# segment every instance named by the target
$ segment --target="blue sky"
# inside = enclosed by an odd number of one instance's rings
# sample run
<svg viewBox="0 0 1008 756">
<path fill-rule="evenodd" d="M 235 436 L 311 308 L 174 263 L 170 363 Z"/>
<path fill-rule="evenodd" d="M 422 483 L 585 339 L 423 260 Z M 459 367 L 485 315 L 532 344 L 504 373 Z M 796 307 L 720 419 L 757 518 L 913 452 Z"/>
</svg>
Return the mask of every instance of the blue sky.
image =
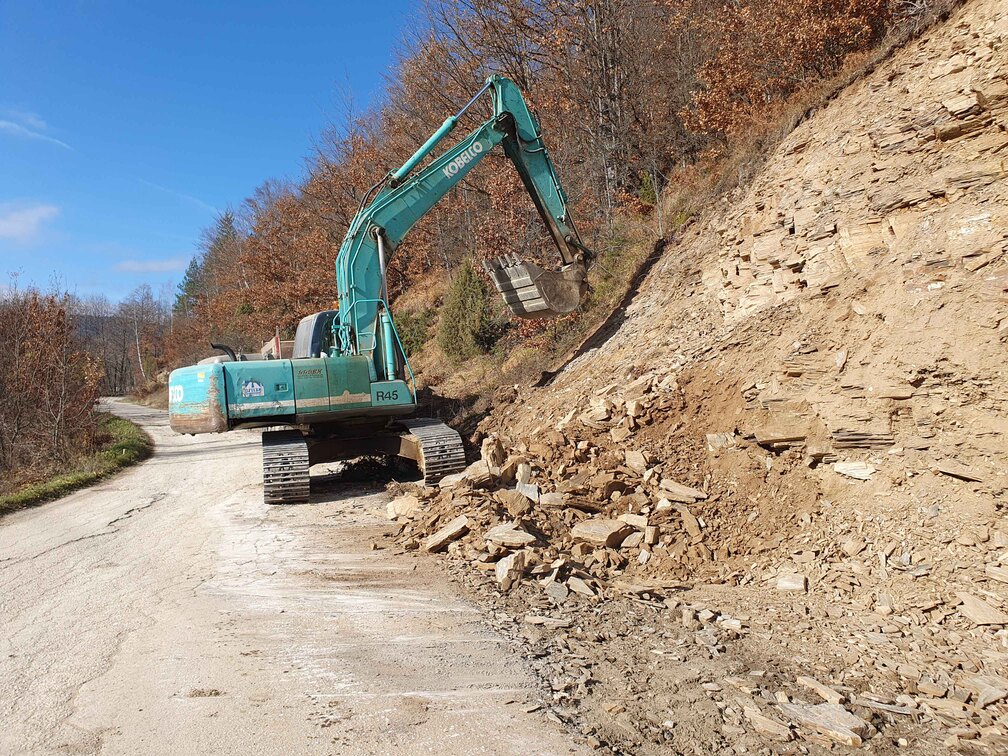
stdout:
<svg viewBox="0 0 1008 756">
<path fill-rule="evenodd" d="M 194 251 L 200 232 L 221 209 L 238 204 L 266 179 L 301 177 L 315 137 L 341 116 L 343 92 L 350 90 L 357 110 L 380 98 L 383 80 L 416 0 L 370 0 L 366 3 L 193 1 L 155 3 L 118 0 L 76 1 L 0 0 L 0 277 L 17 270 L 23 283 L 46 286 L 53 277 L 80 295 L 100 293 L 119 300 L 140 283 L 177 282 Z"/>
</svg>

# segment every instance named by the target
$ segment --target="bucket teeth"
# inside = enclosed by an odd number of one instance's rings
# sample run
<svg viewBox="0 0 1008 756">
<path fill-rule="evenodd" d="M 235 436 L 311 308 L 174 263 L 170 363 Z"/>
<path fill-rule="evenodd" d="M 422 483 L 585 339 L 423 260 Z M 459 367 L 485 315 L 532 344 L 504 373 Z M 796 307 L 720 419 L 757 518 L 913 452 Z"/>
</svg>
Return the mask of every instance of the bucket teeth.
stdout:
<svg viewBox="0 0 1008 756">
<path fill-rule="evenodd" d="M 546 271 L 534 263 L 525 262 L 513 254 L 483 262 L 485 269 L 492 279 L 505 302 L 516 316 L 529 319 L 554 317 L 571 312 L 578 307 L 587 289 L 585 266 L 579 263 L 566 266 L 558 271 Z"/>
</svg>

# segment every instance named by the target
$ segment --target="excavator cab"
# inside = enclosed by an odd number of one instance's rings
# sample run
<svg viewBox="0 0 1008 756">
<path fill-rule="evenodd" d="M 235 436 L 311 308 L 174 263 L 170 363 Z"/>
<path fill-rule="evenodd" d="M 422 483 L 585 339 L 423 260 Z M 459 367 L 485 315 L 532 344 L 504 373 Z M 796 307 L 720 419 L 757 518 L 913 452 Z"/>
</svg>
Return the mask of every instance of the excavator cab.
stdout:
<svg viewBox="0 0 1008 756">
<path fill-rule="evenodd" d="M 572 312 L 579 306 L 587 291 L 586 269 L 583 263 L 579 262 L 564 266 L 556 271 L 548 271 L 531 262 L 524 262 L 514 254 L 483 262 L 485 268 L 508 307 L 515 316 L 527 319 L 534 319 L 555 317 Z"/>
<path fill-rule="evenodd" d="M 295 342 L 292 355 L 292 359 L 316 358 L 330 352 L 333 347 L 333 323 L 339 319 L 339 310 L 327 310 L 310 315 L 301 319 L 296 329 Z"/>
</svg>

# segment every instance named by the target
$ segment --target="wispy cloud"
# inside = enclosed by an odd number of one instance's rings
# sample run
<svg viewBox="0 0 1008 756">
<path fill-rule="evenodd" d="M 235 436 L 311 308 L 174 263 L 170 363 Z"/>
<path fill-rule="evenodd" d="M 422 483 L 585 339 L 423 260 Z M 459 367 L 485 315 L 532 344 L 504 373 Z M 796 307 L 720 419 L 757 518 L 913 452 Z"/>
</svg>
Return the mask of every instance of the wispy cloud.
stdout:
<svg viewBox="0 0 1008 756">
<path fill-rule="evenodd" d="M 6 110 L 3 113 L 4 118 L 0 119 L 0 132 L 18 138 L 41 141 L 56 145 L 67 150 L 73 150 L 68 144 L 46 133 L 49 127 L 41 117 L 34 113 L 26 111 Z"/>
<path fill-rule="evenodd" d="M 59 213 L 59 208 L 53 205 L 45 204 L 24 205 L 7 203 L 0 205 L 0 238 L 13 240 L 19 242 L 28 242 L 33 240 L 39 233 L 43 224 L 55 218 Z"/>
<path fill-rule="evenodd" d="M 3 112 L 4 117 L 9 118 L 30 128 L 40 131 L 44 131 L 48 129 L 48 124 L 43 120 L 41 116 L 34 112 L 14 109 L 5 109 Z"/>
<path fill-rule="evenodd" d="M 208 211 L 216 213 L 217 209 L 196 197 L 143 179 L 139 179 L 141 183 L 157 190 L 174 196 L 197 206 Z"/>
<path fill-rule="evenodd" d="M 150 260 L 127 259 L 122 261 L 115 266 L 115 270 L 122 272 L 141 273 L 157 273 L 180 272 L 185 270 L 189 264 L 191 258 L 185 257 L 174 257 Z"/>
</svg>

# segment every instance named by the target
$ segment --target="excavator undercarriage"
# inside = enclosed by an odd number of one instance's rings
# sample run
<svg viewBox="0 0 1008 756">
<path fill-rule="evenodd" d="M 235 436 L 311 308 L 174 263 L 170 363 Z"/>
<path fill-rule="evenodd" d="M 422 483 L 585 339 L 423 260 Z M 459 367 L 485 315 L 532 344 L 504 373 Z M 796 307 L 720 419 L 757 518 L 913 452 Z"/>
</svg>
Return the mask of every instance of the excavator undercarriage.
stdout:
<svg viewBox="0 0 1008 756">
<path fill-rule="evenodd" d="M 309 470 L 311 465 L 368 456 L 401 457 L 415 462 L 426 485 L 433 485 L 448 475 L 462 471 L 466 465 L 463 443 L 458 432 L 441 422 L 431 418 L 410 418 L 398 420 L 381 430 L 327 436 L 317 428 L 274 431 L 265 431 L 262 436 L 264 499 L 268 504 L 288 504 L 309 501 Z"/>
</svg>

